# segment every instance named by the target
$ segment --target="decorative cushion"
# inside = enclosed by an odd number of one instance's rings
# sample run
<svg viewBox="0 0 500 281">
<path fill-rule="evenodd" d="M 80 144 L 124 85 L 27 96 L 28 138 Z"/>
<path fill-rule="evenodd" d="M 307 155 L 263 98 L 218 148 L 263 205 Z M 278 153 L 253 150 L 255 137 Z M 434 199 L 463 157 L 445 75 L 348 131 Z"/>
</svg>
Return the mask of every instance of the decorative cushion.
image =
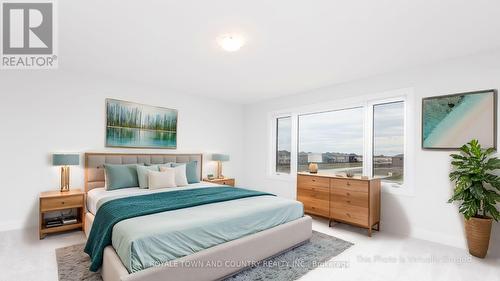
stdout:
<svg viewBox="0 0 500 281">
<path fill-rule="evenodd" d="M 139 187 L 142 189 L 144 189 L 148 188 L 149 184 L 148 183 L 148 171 L 159 171 L 159 169 L 158 165 L 146 166 L 137 165 L 137 170 Z"/>
<path fill-rule="evenodd" d="M 139 186 L 138 179 L 137 168 L 137 164 L 129 164 L 125 165 L 115 164 L 104 164 L 105 170 L 106 190 L 112 190 L 124 188 L 137 187 Z"/>
<path fill-rule="evenodd" d="M 188 183 L 186 175 L 186 166 L 185 164 L 170 168 L 160 167 L 160 171 L 162 172 L 172 170 L 175 172 L 175 182 L 177 186 L 184 186 L 188 185 Z"/>
<path fill-rule="evenodd" d="M 191 161 L 187 163 L 185 163 L 186 167 L 186 174 L 187 180 L 189 184 L 195 183 L 199 183 L 201 181 L 200 180 L 197 175 L 197 171 L 198 161 Z M 173 162 L 172 167 L 176 167 L 182 165 L 184 165 L 180 163 L 174 163 Z"/>
<path fill-rule="evenodd" d="M 148 175 L 149 189 L 153 190 L 155 189 L 176 187 L 175 178 L 175 172 L 176 171 L 171 168 L 165 168 L 170 170 L 168 170 L 160 172 L 154 171 L 148 171 Z"/>
</svg>

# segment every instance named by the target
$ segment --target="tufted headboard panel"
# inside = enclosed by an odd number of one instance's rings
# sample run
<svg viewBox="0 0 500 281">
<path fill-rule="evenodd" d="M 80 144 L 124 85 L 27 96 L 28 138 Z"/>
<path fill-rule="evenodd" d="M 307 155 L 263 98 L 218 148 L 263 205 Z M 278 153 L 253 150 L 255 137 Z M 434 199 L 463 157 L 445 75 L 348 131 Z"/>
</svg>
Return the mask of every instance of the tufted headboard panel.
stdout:
<svg viewBox="0 0 500 281">
<path fill-rule="evenodd" d="M 201 180 L 202 176 L 203 158 L 202 154 L 137 154 L 115 153 L 85 153 L 85 173 L 84 186 L 86 192 L 94 188 L 105 187 L 104 164 L 161 164 L 170 162 L 181 163 L 186 163 L 192 161 L 198 161 L 197 177 Z"/>
</svg>

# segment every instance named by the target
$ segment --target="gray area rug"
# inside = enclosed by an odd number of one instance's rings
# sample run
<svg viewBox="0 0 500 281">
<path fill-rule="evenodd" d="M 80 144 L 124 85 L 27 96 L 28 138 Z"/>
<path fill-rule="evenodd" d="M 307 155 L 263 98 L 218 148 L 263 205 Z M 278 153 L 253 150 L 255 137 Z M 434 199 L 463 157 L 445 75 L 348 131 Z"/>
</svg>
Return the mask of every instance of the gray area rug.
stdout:
<svg viewBox="0 0 500 281">
<path fill-rule="evenodd" d="M 287 281 L 296 280 L 311 270 L 320 266 L 353 245 L 352 243 L 321 233 L 313 231 L 313 235 L 309 242 L 284 253 L 268 259 L 251 268 L 244 270 L 229 278 L 225 279 L 227 281 L 273 280 L 278 281 Z M 59 281 L 102 281 L 101 276 L 97 273 L 90 272 L 88 268 L 90 264 L 90 259 L 83 251 L 85 244 L 80 244 L 72 246 L 56 249 L 56 255 L 58 267 Z M 340 261 L 333 266 L 347 266 Z"/>
</svg>

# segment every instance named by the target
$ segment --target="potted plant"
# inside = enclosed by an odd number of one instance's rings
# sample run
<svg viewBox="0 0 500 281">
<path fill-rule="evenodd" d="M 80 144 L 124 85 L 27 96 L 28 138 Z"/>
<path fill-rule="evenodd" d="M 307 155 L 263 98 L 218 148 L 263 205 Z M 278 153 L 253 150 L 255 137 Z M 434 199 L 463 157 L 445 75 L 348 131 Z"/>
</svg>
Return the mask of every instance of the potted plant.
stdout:
<svg viewBox="0 0 500 281">
<path fill-rule="evenodd" d="M 500 194 L 496 191 L 500 191 L 500 177 L 491 173 L 500 168 L 500 159 L 490 156 L 495 152 L 495 148 L 482 149 L 477 140 L 472 140 L 460 148 L 460 154 L 451 154 L 453 170 L 449 175 L 450 180 L 455 183 L 453 195 L 448 201 L 448 203 L 455 201 L 460 202 L 459 212 L 463 214 L 465 218 L 465 227 L 468 246 L 470 254 L 477 257 L 484 258 L 488 250 L 492 224 L 492 220 L 498 221 L 500 218 L 500 213 L 495 206 L 500 200 Z"/>
</svg>

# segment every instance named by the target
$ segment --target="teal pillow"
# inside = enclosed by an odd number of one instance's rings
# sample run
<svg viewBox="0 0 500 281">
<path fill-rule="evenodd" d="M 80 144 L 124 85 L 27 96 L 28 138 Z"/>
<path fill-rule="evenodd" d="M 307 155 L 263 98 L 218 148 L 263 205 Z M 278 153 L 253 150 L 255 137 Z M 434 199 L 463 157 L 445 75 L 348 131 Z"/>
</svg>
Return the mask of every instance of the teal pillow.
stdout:
<svg viewBox="0 0 500 281">
<path fill-rule="evenodd" d="M 172 166 L 175 167 L 181 165 L 186 164 L 186 177 L 189 184 L 195 183 L 199 183 L 201 181 L 200 180 L 197 175 L 197 168 L 198 162 L 196 161 L 190 161 L 192 162 L 184 163 L 173 163 Z"/>
<path fill-rule="evenodd" d="M 148 166 L 137 165 L 136 167 L 137 171 L 139 187 L 142 189 L 146 189 L 149 187 L 148 180 L 148 171 L 159 171 L 159 167 L 158 165 L 154 165 Z"/>
<path fill-rule="evenodd" d="M 139 185 L 138 181 L 137 166 L 136 164 L 116 165 L 118 164 L 105 164 L 106 182 L 106 189 L 111 190 L 134 187 L 138 187 Z"/>
</svg>

